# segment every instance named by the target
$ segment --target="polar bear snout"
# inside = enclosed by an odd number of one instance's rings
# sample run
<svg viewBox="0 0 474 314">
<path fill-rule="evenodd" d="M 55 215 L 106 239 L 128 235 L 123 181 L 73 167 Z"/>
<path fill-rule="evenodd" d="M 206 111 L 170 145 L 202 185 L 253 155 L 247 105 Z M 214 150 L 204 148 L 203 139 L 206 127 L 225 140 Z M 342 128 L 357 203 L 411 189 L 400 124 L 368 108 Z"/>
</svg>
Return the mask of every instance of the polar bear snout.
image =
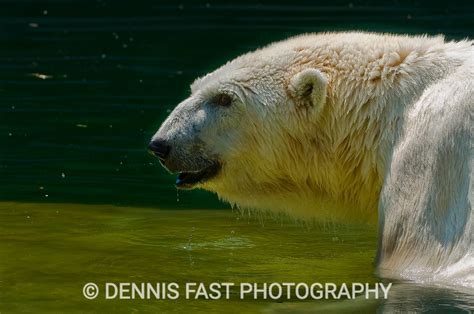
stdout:
<svg viewBox="0 0 474 314">
<path fill-rule="evenodd" d="M 151 141 L 148 147 L 149 151 L 153 153 L 154 155 L 158 157 L 163 164 L 166 162 L 166 158 L 167 158 L 170 152 L 171 148 L 170 146 L 165 140 L 161 139 L 156 139 Z"/>
<path fill-rule="evenodd" d="M 182 189 L 191 189 L 217 176 L 221 169 L 221 163 L 216 159 L 209 159 L 193 151 L 189 152 L 185 148 L 175 147 L 174 152 L 176 153 L 171 153 L 172 149 L 170 145 L 165 140 L 159 139 L 153 139 L 150 143 L 148 148 L 154 155 L 158 157 L 162 166 L 171 173 L 177 173 L 176 183 L 176 187 Z"/>
<path fill-rule="evenodd" d="M 192 99 L 188 99 L 177 106 L 160 127 L 149 143 L 148 149 L 154 156 L 158 157 L 161 164 L 169 173 L 177 174 L 176 183 L 176 187 L 182 189 L 189 189 L 197 187 L 202 187 L 204 183 L 216 177 L 221 170 L 222 164 L 211 143 L 206 143 L 203 137 L 204 132 L 214 134 L 213 125 L 210 121 L 213 121 L 212 110 L 205 111 Z"/>
</svg>

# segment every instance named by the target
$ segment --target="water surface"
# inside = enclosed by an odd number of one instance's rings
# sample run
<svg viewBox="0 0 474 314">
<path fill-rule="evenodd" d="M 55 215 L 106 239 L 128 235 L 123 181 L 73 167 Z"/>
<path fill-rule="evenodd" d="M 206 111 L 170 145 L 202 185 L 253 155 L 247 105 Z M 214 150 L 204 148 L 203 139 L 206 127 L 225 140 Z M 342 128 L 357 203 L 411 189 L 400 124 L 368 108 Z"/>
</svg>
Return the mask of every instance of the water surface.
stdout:
<svg viewBox="0 0 474 314">
<path fill-rule="evenodd" d="M 357 309 L 362 312 L 411 309 L 465 311 L 474 306 L 472 294 L 443 288 L 395 284 L 387 301 L 361 299 L 340 301 L 256 300 L 239 300 L 237 295 L 229 300 L 145 300 L 106 300 L 100 296 L 93 301 L 83 298 L 82 288 L 85 283 L 94 282 L 101 287 L 107 282 L 175 282 L 183 286 L 187 282 L 248 282 L 253 283 L 290 282 L 373 283 L 382 281 L 373 275 L 376 240 L 376 229 L 368 226 L 305 225 L 297 222 L 267 217 L 257 218 L 228 210 L 159 210 L 146 208 L 86 205 L 17 203 L 0 203 L 0 261 L 0 310 L 5 313 L 20 312 L 125 312 L 186 312 L 192 310 L 203 312 L 244 312 L 249 311 L 294 313 L 320 310 L 340 312 Z"/>
</svg>

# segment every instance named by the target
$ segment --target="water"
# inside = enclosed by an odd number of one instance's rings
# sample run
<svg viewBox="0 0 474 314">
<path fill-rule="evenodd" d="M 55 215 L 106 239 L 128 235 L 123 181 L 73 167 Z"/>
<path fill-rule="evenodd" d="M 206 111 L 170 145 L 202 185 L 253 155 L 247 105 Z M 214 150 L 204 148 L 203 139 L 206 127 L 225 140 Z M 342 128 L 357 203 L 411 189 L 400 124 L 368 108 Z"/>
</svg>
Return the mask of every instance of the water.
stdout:
<svg viewBox="0 0 474 314">
<path fill-rule="evenodd" d="M 450 38 L 463 38 L 471 35 L 474 28 L 474 5 L 418 4 L 414 5 L 391 3 L 382 6 L 376 1 L 367 1 L 362 4 L 339 1 L 314 2 L 299 0 L 289 5 L 280 0 L 262 5 L 247 1 L 230 2 L 168 1 L 141 1 L 139 6 L 120 1 L 93 0 L 33 1 L 1 0 L 0 5 L 0 130 L 0 199 L 15 201 L 111 204 L 168 208 L 229 208 L 216 200 L 215 196 L 204 192 L 183 192 L 177 205 L 173 184 L 175 180 L 158 166 L 157 160 L 145 152 L 147 143 L 170 110 L 189 94 L 189 85 L 196 78 L 248 50 L 304 32 L 355 29 L 390 32 L 444 34 Z"/>
<path fill-rule="evenodd" d="M 82 286 L 90 281 L 100 284 L 107 282 L 258 282 L 376 282 L 373 261 L 376 247 L 375 226 L 316 226 L 311 228 L 294 222 L 238 214 L 211 194 L 202 191 L 176 192 L 173 186 L 175 179 L 164 171 L 146 151 L 147 142 L 170 110 L 189 93 L 189 85 L 194 79 L 244 52 L 279 39 L 305 32 L 356 29 L 389 32 L 443 34 L 456 39 L 471 36 L 474 28 L 474 3 L 453 6 L 444 2 L 424 4 L 328 1 L 294 1 L 290 4 L 278 0 L 262 5 L 254 2 L 144 1 L 137 3 L 101 0 L 2 1 L 0 6 L 0 144 L 0 313 L 29 312 L 179 312 L 195 310 L 207 311 L 266 312 L 384 312 L 413 310 L 462 312 L 473 308 L 473 292 L 403 283 L 395 283 L 389 300 L 319 301 L 294 302 L 220 300 L 216 301 L 86 300 L 82 295 Z"/>
<path fill-rule="evenodd" d="M 461 312 L 474 306 L 472 295 L 463 292 L 442 288 L 395 284 L 387 301 L 361 299 L 341 301 L 269 301 L 248 299 L 241 301 L 236 294 L 229 300 L 208 301 L 204 300 L 109 300 L 99 297 L 95 300 L 86 300 L 82 294 L 82 286 L 91 281 L 102 287 L 108 282 L 175 282 L 182 286 L 187 282 L 248 282 L 252 283 L 273 282 L 330 282 L 338 284 L 354 282 L 374 283 L 381 280 L 372 275 L 376 243 L 375 228 L 364 226 L 306 226 L 299 223 L 266 217 L 259 220 L 231 211 L 193 210 L 174 210 L 162 211 L 148 208 L 120 207 L 105 205 L 81 205 L 14 203 L 0 203 L 1 268 L 0 273 L 0 308 L 4 313 L 21 312 L 120 312 L 169 311 L 182 312 L 197 309 L 203 312 L 221 312 L 231 308 L 237 311 L 251 311 L 285 313 L 316 311 L 344 311 L 356 309 L 361 312 L 381 310 L 448 310 Z"/>
</svg>

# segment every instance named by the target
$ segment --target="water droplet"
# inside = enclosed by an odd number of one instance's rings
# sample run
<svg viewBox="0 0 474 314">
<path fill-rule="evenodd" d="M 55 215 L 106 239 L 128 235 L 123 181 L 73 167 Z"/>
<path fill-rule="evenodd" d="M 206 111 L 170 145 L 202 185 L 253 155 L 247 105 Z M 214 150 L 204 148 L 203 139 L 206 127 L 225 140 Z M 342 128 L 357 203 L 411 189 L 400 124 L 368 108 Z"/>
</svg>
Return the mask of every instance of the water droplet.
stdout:
<svg viewBox="0 0 474 314">
<path fill-rule="evenodd" d="M 29 76 L 30 76 L 44 80 L 49 79 L 51 79 L 53 76 L 41 73 L 30 73 Z"/>
<path fill-rule="evenodd" d="M 192 250 L 192 245 L 193 233 L 195 229 L 193 226 L 191 229 L 191 232 L 188 238 L 188 242 L 186 246 L 184 247 L 188 250 Z"/>
</svg>

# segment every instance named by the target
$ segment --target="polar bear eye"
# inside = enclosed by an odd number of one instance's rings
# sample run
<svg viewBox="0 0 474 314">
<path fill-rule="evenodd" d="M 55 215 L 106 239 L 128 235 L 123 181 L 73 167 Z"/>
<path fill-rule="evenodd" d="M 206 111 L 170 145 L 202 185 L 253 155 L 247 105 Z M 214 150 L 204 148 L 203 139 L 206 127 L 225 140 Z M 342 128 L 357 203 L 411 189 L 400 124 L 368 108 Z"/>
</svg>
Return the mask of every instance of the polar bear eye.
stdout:
<svg viewBox="0 0 474 314">
<path fill-rule="evenodd" d="M 220 106 L 225 107 L 229 107 L 232 103 L 232 97 L 226 94 L 218 94 L 218 95 L 214 97 L 212 102 L 217 105 Z"/>
</svg>

